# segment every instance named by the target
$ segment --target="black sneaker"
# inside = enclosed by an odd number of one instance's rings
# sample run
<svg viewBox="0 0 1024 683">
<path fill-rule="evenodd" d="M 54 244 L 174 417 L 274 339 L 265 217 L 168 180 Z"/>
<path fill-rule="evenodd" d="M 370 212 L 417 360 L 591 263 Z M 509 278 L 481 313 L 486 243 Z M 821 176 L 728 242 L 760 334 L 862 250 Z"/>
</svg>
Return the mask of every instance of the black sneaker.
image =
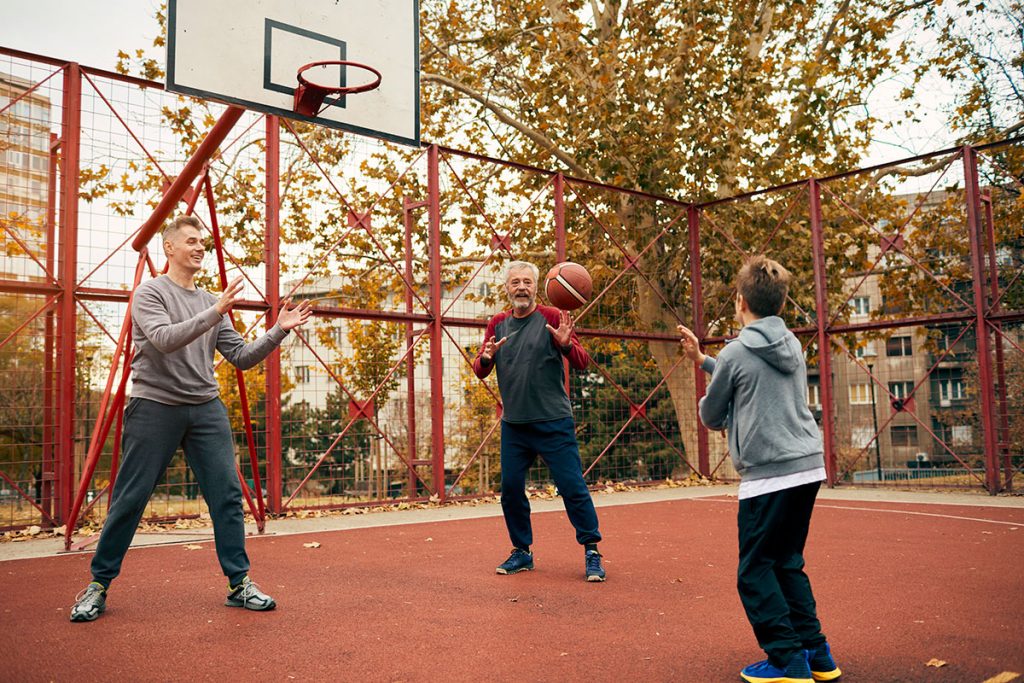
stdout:
<svg viewBox="0 0 1024 683">
<path fill-rule="evenodd" d="M 602 555 L 596 550 L 587 550 L 585 554 L 586 580 L 589 582 L 604 582 L 606 578 L 606 574 L 601 562 Z"/>
<path fill-rule="evenodd" d="M 524 571 L 529 571 L 534 569 L 533 554 L 518 548 L 514 548 L 511 553 L 508 559 L 496 568 L 496 574 L 503 575 L 509 575 Z"/>
<path fill-rule="evenodd" d="M 816 650 L 806 650 L 812 675 L 815 681 L 831 681 L 836 680 L 843 674 L 831 656 L 830 647 L 827 643 Z"/>
<path fill-rule="evenodd" d="M 226 606 L 239 607 L 255 611 L 262 611 L 273 610 L 276 606 L 276 602 L 268 595 L 262 592 L 257 585 L 246 576 L 240 584 L 231 590 L 225 603 Z"/>
<path fill-rule="evenodd" d="M 106 590 L 99 582 L 92 582 L 76 597 L 76 601 L 70 613 L 70 622 L 81 622 L 92 621 L 105 611 L 105 602 Z"/>
</svg>

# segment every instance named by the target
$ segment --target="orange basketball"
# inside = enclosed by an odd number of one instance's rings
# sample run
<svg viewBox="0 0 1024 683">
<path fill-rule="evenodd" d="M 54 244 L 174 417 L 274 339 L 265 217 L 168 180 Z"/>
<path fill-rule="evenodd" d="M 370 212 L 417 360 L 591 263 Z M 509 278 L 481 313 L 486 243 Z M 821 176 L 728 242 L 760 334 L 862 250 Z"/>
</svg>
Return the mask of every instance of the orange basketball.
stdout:
<svg viewBox="0 0 1024 683">
<path fill-rule="evenodd" d="M 552 305 L 563 310 L 574 310 L 583 306 L 589 301 L 593 288 L 592 278 L 586 269 L 582 265 L 571 262 L 564 262 L 556 265 L 548 272 L 545 278 L 545 291 L 547 298 Z"/>
</svg>

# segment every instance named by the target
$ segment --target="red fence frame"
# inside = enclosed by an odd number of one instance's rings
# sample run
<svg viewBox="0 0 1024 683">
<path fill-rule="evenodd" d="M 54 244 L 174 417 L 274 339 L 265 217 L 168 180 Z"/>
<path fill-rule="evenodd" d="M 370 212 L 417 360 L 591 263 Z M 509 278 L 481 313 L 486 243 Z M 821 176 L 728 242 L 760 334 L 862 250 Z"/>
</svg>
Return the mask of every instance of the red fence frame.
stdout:
<svg viewBox="0 0 1024 683">
<path fill-rule="evenodd" d="M 51 193 L 45 271 L 51 276 L 45 284 L 0 280 L 0 292 L 41 294 L 49 297 L 33 318 L 44 314 L 47 333 L 46 364 L 57 378 L 52 390 L 47 386 L 45 405 L 47 439 L 44 455 L 42 504 L 38 504 L 2 470 L 0 476 L 37 509 L 45 526 L 67 525 L 67 543 L 84 506 L 84 496 L 97 456 L 111 428 L 119 427 L 130 348 L 123 327 L 116 357 L 93 431 L 88 460 L 76 487 L 74 441 L 76 319 L 78 306 L 94 300 L 129 302 L 129 291 L 81 287 L 77 279 L 78 251 L 79 155 L 83 82 L 92 75 L 159 90 L 160 84 L 0 48 L 0 54 L 54 66 L 64 76 L 62 134 L 50 147 L 60 152 L 60 164 L 51 163 Z M 447 157 L 457 157 L 528 171 L 551 180 L 558 259 L 566 256 L 566 196 L 580 188 L 597 188 L 654 200 L 676 207 L 688 233 L 693 325 L 698 336 L 711 344 L 722 340 L 707 337 L 699 253 L 709 208 L 774 191 L 803 187 L 809 210 L 818 316 L 815 328 L 797 331 L 815 338 L 820 349 L 831 349 L 836 336 L 846 332 L 895 327 L 922 319 L 839 325 L 829 316 L 821 201 L 823 184 L 851 174 L 816 178 L 713 202 L 694 204 L 579 179 L 556 172 L 435 145 L 425 145 L 428 195 L 422 200 L 405 200 L 406 245 L 411 238 L 416 211 L 426 208 L 430 239 L 430 293 L 425 314 L 415 312 L 413 289 L 406 289 L 404 312 L 334 311 L 321 313 L 364 319 L 381 318 L 405 324 L 407 348 L 395 367 L 408 363 L 407 391 L 415 395 L 411 349 L 423 338 L 429 346 L 431 372 L 431 455 L 421 459 L 415 449 L 416 415 L 411 399 L 409 405 L 410 442 L 399 456 L 408 468 L 407 500 L 423 499 L 417 496 L 417 467 L 430 466 L 430 481 L 423 481 L 433 498 L 442 501 L 452 496 L 455 485 L 445 484 L 444 396 L 442 346 L 450 326 L 483 328 L 483 322 L 450 316 L 442 304 L 440 246 L 443 227 L 439 176 Z M 991 348 L 988 331 L 1000 339 L 1003 324 L 1024 322 L 1024 311 L 1002 311 L 997 278 L 987 284 L 978 276 L 973 283 L 970 315 L 933 317 L 935 321 L 972 322 L 977 334 L 981 386 L 1002 386 L 1002 393 L 981 392 L 985 463 L 984 487 L 993 495 L 1011 486 L 1014 473 L 1006 446 L 998 438 L 999 429 L 1006 431 L 1006 383 L 993 381 L 1002 373 L 1003 342 Z M 204 193 L 211 213 L 222 281 L 225 267 L 217 230 L 215 202 L 205 168 L 243 112 L 230 106 L 168 188 L 159 204 L 134 237 L 132 245 L 140 253 L 135 284 L 150 262 L 144 247 L 183 198 L 189 200 L 189 212 Z M 281 422 L 281 363 L 275 352 L 266 361 L 266 478 L 269 498 L 264 504 L 259 465 L 252 434 L 248 433 L 256 502 L 243 479 L 243 488 L 261 532 L 267 512 L 278 515 L 290 507 L 282 495 Z M 279 253 L 280 126 L 277 117 L 266 116 L 265 294 L 262 300 L 246 302 L 241 308 L 262 312 L 268 328 L 280 304 Z M 955 148 L 895 163 L 903 164 L 929 157 L 958 154 L 962 160 L 973 273 L 993 272 L 995 236 L 990 201 L 980 192 L 977 153 L 995 146 Z M 822 424 L 829 484 L 837 484 L 833 382 L 829 352 L 821 355 Z M 707 430 L 698 426 L 696 473 L 710 478 L 718 467 L 710 461 Z M 676 339 L 672 334 L 618 333 L 583 326 L 579 330 L 584 337 L 621 336 L 640 341 L 664 342 Z M 619 391 L 630 406 L 630 420 L 647 420 L 645 403 Z M 350 212 L 350 229 L 374 234 L 368 216 Z M 494 231 L 492 250 L 508 249 L 507 236 Z M 403 266 L 391 264 L 410 281 L 409 248 Z M 704 373 L 696 372 L 697 396 L 705 391 Z M 627 263 L 616 279 L 630 271 L 633 258 L 623 250 Z M 458 476 L 467 471 L 479 450 Z"/>
</svg>

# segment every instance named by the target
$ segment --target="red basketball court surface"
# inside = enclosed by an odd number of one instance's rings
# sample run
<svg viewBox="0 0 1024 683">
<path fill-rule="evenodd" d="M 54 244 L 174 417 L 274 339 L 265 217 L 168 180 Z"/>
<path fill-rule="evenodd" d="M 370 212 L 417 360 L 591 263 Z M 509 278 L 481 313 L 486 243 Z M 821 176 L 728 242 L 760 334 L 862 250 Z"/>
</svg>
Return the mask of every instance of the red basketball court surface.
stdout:
<svg viewBox="0 0 1024 683">
<path fill-rule="evenodd" d="M 324 520 L 270 522 L 267 535 L 248 540 L 254 578 L 280 603 L 273 613 L 254 613 L 222 606 L 225 590 L 208 530 L 202 540 L 132 549 L 109 595 L 107 612 L 95 623 L 69 624 L 69 606 L 88 579 L 89 552 L 0 561 L 0 681 L 330 680 L 353 681 L 737 681 L 740 667 L 762 658 L 735 592 L 735 488 L 714 487 L 597 496 L 608 582 L 594 585 L 582 581 L 583 556 L 558 501 L 538 501 L 534 508 L 536 571 L 510 576 L 493 574 L 509 547 L 497 505 L 461 510 L 449 521 L 421 521 L 455 508 L 332 518 L 353 528 L 323 529 Z M 823 625 L 847 681 L 1024 681 L 1024 637 L 1020 605 L 1024 587 L 1024 499 L 823 490 L 812 524 L 806 555 Z M 0 559 L 26 552 L 33 542 L 0 544 Z"/>
</svg>

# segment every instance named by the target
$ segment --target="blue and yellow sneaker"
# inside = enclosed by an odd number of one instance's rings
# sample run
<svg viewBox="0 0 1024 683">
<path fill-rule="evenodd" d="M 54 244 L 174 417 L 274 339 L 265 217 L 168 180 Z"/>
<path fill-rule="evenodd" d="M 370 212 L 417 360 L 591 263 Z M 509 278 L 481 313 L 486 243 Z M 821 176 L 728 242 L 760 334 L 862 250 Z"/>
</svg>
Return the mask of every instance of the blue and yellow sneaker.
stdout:
<svg viewBox="0 0 1024 683">
<path fill-rule="evenodd" d="M 802 650 L 792 656 L 786 667 L 782 669 L 772 664 L 768 659 L 745 667 L 740 674 L 741 678 L 749 683 L 814 683 L 807 658 L 806 651 Z"/>
<path fill-rule="evenodd" d="M 839 679 L 842 673 L 831 655 L 830 647 L 827 643 L 815 650 L 806 650 L 812 676 L 815 681 L 833 681 Z"/>
</svg>

